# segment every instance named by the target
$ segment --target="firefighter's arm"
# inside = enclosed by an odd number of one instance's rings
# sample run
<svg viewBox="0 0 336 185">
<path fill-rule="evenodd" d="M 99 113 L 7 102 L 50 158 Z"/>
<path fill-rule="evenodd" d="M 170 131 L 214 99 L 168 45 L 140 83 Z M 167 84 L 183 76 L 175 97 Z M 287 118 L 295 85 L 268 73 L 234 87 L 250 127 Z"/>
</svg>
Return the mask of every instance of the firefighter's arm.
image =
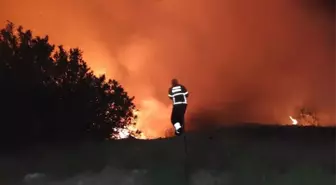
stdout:
<svg viewBox="0 0 336 185">
<path fill-rule="evenodd" d="M 169 99 L 172 99 L 173 97 L 172 92 L 170 87 L 168 90 L 168 95 Z"/>
</svg>

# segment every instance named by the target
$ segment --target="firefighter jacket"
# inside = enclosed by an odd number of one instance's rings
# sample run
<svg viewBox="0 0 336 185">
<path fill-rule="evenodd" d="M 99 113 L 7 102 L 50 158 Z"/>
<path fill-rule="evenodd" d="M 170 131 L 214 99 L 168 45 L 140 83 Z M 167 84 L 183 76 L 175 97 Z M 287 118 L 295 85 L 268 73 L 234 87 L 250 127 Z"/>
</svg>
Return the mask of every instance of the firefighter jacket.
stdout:
<svg viewBox="0 0 336 185">
<path fill-rule="evenodd" d="M 179 84 L 179 85 L 174 86 L 170 88 L 169 87 L 168 95 L 171 100 L 172 98 L 173 104 L 174 105 L 183 104 L 187 104 L 188 92 L 186 88 L 182 85 Z"/>
</svg>

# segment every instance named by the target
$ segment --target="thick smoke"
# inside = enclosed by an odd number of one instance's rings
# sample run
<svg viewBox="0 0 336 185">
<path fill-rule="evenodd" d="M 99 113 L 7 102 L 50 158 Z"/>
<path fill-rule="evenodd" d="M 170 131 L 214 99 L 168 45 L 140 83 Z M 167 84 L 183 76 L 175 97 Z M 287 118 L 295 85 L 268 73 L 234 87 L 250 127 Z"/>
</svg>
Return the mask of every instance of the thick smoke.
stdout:
<svg viewBox="0 0 336 185">
<path fill-rule="evenodd" d="M 0 10 L 0 21 L 10 20 L 27 28 L 31 28 L 38 34 L 49 34 L 53 43 L 60 43 L 70 47 L 79 47 L 84 50 L 85 58 L 97 73 L 103 73 L 122 82 L 130 93 L 135 96 L 144 117 L 140 126 L 150 134 L 162 133 L 168 126 L 170 113 L 167 91 L 171 78 L 176 77 L 187 86 L 191 95 L 188 113 L 188 117 L 203 117 L 223 123 L 242 122 L 283 123 L 289 122 L 288 116 L 296 113 L 302 107 L 307 107 L 317 112 L 322 123 L 335 125 L 335 30 L 332 3 L 319 6 L 313 1 L 291 0 L 259 0 L 255 1 L 245 0 L 124 0 L 100 0 L 90 1 L 68 0 L 49 1 L 3 0 Z"/>
</svg>

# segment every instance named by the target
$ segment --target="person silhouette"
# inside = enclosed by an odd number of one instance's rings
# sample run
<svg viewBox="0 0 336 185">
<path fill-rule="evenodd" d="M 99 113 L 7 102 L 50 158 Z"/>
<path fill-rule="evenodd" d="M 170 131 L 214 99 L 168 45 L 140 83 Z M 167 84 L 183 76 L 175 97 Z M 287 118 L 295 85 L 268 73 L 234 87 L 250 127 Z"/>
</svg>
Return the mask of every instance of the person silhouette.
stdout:
<svg viewBox="0 0 336 185">
<path fill-rule="evenodd" d="M 172 79 L 171 84 L 171 86 L 168 91 L 168 97 L 172 100 L 173 106 L 171 117 L 171 122 L 173 125 L 175 129 L 175 134 L 178 136 L 182 134 L 184 130 L 184 117 L 187 107 L 189 94 L 188 91 L 185 86 L 179 83 L 177 79 Z"/>
</svg>

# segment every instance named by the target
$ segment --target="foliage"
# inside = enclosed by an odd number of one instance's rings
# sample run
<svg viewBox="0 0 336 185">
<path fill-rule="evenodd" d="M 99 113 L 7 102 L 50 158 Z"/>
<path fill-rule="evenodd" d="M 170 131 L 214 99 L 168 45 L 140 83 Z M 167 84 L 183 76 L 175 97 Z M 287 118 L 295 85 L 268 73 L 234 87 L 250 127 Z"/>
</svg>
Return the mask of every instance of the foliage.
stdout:
<svg viewBox="0 0 336 185">
<path fill-rule="evenodd" d="M 43 141 L 76 140 L 88 138 L 103 139 L 107 138 L 111 133 L 113 128 L 117 126 L 124 126 L 133 120 L 135 107 L 133 103 L 134 97 L 130 97 L 121 85 L 115 80 L 107 80 L 105 76 L 95 76 L 82 57 L 82 51 L 77 48 L 71 49 L 67 51 L 61 46 L 56 47 L 49 43 L 48 36 L 43 37 L 33 36 L 32 31 L 28 30 L 24 30 L 21 26 L 16 28 L 13 23 L 9 22 L 0 32 L 0 82 L 2 86 L 0 93 L 1 121 L 1 126 L 0 133 L 1 141 L 11 138 L 12 141 Z"/>
</svg>

